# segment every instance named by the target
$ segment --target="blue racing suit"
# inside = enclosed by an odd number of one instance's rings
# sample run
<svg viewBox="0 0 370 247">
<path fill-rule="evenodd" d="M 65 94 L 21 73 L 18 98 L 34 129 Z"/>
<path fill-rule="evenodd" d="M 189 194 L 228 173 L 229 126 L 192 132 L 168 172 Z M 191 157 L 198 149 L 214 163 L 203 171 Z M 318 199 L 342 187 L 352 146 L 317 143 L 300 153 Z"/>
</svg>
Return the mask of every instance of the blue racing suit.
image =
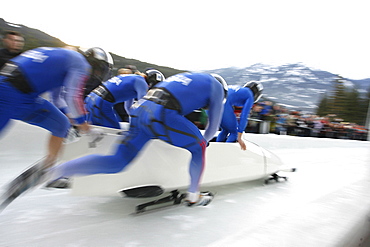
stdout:
<svg viewBox="0 0 370 247">
<path fill-rule="evenodd" d="M 85 122 L 86 116 L 82 94 L 86 80 L 88 79 L 91 67 L 83 56 L 76 51 L 60 48 L 49 48 L 45 47 L 27 51 L 12 59 L 0 70 L 0 132 L 6 125 L 10 119 L 14 119 L 23 121 L 33 125 L 39 126 L 50 131 L 54 136 L 61 137 L 66 137 L 70 125 L 69 118 L 57 108 L 59 108 L 69 115 L 78 124 Z M 50 90 L 57 106 L 56 106 L 38 95 Z"/>
<path fill-rule="evenodd" d="M 113 108 L 115 104 L 124 102 L 126 112 L 128 113 L 134 99 L 141 99 L 146 93 L 148 89 L 148 86 L 144 78 L 139 75 L 127 74 L 125 75 L 120 75 L 112 78 L 105 82 L 100 86 L 92 91 L 85 99 L 86 108 L 88 112 L 88 121 L 95 125 L 120 129 L 119 120 Z"/>
<path fill-rule="evenodd" d="M 246 127 L 248 122 L 248 118 L 249 114 L 254 102 L 254 97 L 253 93 L 249 88 L 236 85 L 229 85 L 228 88 L 228 96 L 224 106 L 224 110 L 220 127 L 221 127 L 221 131 L 217 138 L 217 142 L 236 142 L 238 137 L 238 132 L 243 133 Z M 243 107 L 242 111 L 240 115 L 239 122 L 236 117 L 234 111 L 234 106 Z"/>
<path fill-rule="evenodd" d="M 90 155 L 69 161 L 53 168 L 54 170 L 54 178 L 69 177 L 79 175 L 88 175 L 100 173 L 116 173 L 122 171 L 136 156 L 142 148 L 149 140 L 154 138 L 162 140 L 168 143 L 188 150 L 192 155 L 189 171 L 191 178 L 189 192 L 198 192 L 201 176 L 203 172 L 205 160 L 205 151 L 207 142 L 211 140 L 218 129 L 222 114 L 224 94 L 223 86 L 215 78 L 208 74 L 198 73 L 184 73 L 170 77 L 164 81 L 159 83 L 153 88 L 131 108 L 131 117 L 130 128 L 128 132 L 117 146 L 114 154 L 105 156 L 101 155 Z M 203 136 L 197 127 L 184 116 L 195 110 L 204 107 L 208 107 L 209 122 Z"/>
</svg>

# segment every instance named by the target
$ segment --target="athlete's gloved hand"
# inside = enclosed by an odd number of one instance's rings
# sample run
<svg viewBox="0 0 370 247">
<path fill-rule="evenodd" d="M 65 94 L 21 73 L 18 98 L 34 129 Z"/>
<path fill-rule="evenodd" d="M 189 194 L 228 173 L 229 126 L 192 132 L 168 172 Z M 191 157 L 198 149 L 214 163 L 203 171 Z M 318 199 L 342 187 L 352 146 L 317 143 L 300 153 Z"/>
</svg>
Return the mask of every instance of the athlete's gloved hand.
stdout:
<svg viewBox="0 0 370 247">
<path fill-rule="evenodd" d="M 67 136 L 63 141 L 63 143 L 67 144 L 71 143 L 76 142 L 80 139 L 81 136 L 77 127 L 76 126 L 72 126 L 69 130 Z"/>
<path fill-rule="evenodd" d="M 212 193 L 207 191 L 208 192 L 200 192 L 194 193 L 188 192 L 187 196 L 185 200 L 187 206 L 207 206 L 213 200 L 214 196 Z"/>
<path fill-rule="evenodd" d="M 104 137 L 106 135 L 103 130 L 95 128 L 90 128 L 89 132 L 87 133 L 89 137 L 89 148 L 93 148 L 97 147 L 97 145 Z"/>
</svg>

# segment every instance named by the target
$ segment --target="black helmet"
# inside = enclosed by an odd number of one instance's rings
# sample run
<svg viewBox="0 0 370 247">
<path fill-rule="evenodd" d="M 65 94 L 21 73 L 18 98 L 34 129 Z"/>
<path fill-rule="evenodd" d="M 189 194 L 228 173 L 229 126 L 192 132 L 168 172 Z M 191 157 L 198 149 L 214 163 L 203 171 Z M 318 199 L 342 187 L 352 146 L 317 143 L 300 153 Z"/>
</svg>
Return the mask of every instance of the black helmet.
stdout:
<svg viewBox="0 0 370 247">
<path fill-rule="evenodd" d="M 263 85 L 258 81 L 249 81 L 251 82 L 247 82 L 243 87 L 247 87 L 251 89 L 254 95 L 254 103 L 255 103 L 261 98 L 263 89 Z"/>
<path fill-rule="evenodd" d="M 108 79 L 111 75 L 111 71 L 113 68 L 113 60 L 111 55 L 103 49 L 98 47 L 92 47 L 94 48 L 90 48 L 83 53 L 89 63 L 92 67 L 92 76 L 97 77 L 99 80 L 104 81 Z"/>
<path fill-rule="evenodd" d="M 150 88 L 154 87 L 156 84 L 164 80 L 165 80 L 165 78 L 163 74 L 158 70 L 150 68 L 151 69 L 147 69 L 144 73 L 146 77 L 145 78 L 147 83 L 149 87 Z"/>
<path fill-rule="evenodd" d="M 217 74 L 212 73 L 211 75 L 218 81 L 220 82 L 224 90 L 224 99 L 228 98 L 227 97 L 228 91 L 228 86 L 226 82 L 223 78 L 223 77 Z"/>
</svg>

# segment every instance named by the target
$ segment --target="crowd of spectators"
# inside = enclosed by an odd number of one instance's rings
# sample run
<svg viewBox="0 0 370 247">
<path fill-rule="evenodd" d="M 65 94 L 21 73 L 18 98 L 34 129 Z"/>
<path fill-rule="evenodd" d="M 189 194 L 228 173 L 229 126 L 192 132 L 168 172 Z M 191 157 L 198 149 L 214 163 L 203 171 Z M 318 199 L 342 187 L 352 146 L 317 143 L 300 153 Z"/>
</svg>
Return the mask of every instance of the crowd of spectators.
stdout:
<svg viewBox="0 0 370 247">
<path fill-rule="evenodd" d="M 331 138 L 342 139 L 367 140 L 368 132 L 366 128 L 355 123 L 344 122 L 335 115 L 333 114 L 322 117 L 312 114 L 306 114 L 299 111 L 292 111 L 278 104 L 274 104 L 270 101 L 262 101 L 262 102 L 255 104 L 253 108 L 253 112 L 250 116 L 248 125 L 245 132 L 254 133 L 274 133 L 280 135 L 287 135 L 311 137 Z M 235 110 L 236 114 L 238 114 L 238 109 Z"/>
</svg>

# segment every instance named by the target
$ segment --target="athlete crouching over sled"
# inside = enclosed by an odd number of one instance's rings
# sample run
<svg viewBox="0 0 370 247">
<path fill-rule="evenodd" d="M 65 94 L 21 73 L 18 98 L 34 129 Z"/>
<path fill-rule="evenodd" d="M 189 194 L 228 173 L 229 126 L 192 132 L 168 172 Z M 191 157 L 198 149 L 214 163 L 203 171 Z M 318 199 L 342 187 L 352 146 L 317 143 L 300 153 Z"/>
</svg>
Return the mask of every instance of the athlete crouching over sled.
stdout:
<svg viewBox="0 0 370 247">
<path fill-rule="evenodd" d="M 85 121 L 86 117 L 86 112 L 84 108 L 82 91 L 89 77 L 94 75 L 103 78 L 108 74 L 113 61 L 108 53 L 100 48 L 91 48 L 82 54 L 71 49 L 59 48 L 43 47 L 27 51 L 12 59 L 4 65 L 0 71 L 0 131 L 6 126 L 10 119 L 20 120 L 27 123 L 41 127 L 51 132 L 48 147 L 48 154 L 44 160 L 40 162 L 40 167 L 48 167 L 53 165 L 62 147 L 63 140 L 67 135 L 71 125 L 70 120 L 83 132 L 90 132 L 89 124 Z M 47 91 L 51 93 L 54 104 L 39 96 L 43 93 Z"/>
<path fill-rule="evenodd" d="M 124 102 L 124 107 L 126 112 L 129 113 L 129 110 L 133 103 L 135 98 L 140 100 L 147 92 L 149 87 L 163 80 L 164 76 L 158 70 L 152 69 L 147 69 L 144 73 L 132 74 L 124 74 L 113 77 L 96 88 L 85 98 L 85 106 L 88 112 L 87 120 L 93 124 L 96 125 L 113 128 L 120 129 L 120 125 L 117 114 L 114 109 L 115 104 Z"/>
<path fill-rule="evenodd" d="M 8 184 L 4 192 L 0 197 L 0 212 L 17 197 L 46 180 L 47 169 L 53 166 L 62 147 L 63 141 L 68 134 L 72 121 L 81 132 L 98 137 L 99 133 L 91 129 L 86 120 L 86 112 L 84 108 L 82 91 L 88 78 L 94 76 L 103 79 L 109 72 L 113 61 L 110 55 L 101 48 L 92 48 L 82 54 L 72 49 L 43 47 L 27 51 L 12 59 L 3 66 L 0 71 L 0 133 L 12 118 L 46 129 L 51 132 L 48 144 L 48 151 L 46 157 L 37 162 L 23 172 Z M 54 104 L 41 97 L 40 94 L 50 91 Z"/>
<path fill-rule="evenodd" d="M 101 173 L 116 173 L 122 171 L 135 157 L 145 144 L 151 139 L 156 138 L 175 146 L 187 149 L 192 155 L 189 169 L 190 177 L 190 184 L 186 199 L 189 205 L 208 205 L 214 197 L 211 193 L 200 193 L 199 186 L 205 163 L 205 152 L 207 145 L 218 129 L 223 110 L 223 102 L 227 93 L 227 83 L 219 76 L 200 73 L 183 73 L 171 77 L 157 84 L 140 100 L 132 107 L 130 129 L 117 146 L 116 152 L 112 155 L 90 155 L 69 161 L 53 168 L 52 181 L 65 177 L 80 176 Z M 209 121 L 203 136 L 197 127 L 184 116 L 195 110 L 204 107 L 208 108 Z"/>
<path fill-rule="evenodd" d="M 220 126 L 221 130 L 216 140 L 218 142 L 238 142 L 242 150 L 246 150 L 246 145 L 242 139 L 242 135 L 248 123 L 248 118 L 252 107 L 254 103 L 258 101 L 262 95 L 263 87 L 261 83 L 257 81 L 251 81 L 246 83 L 243 87 L 236 85 L 232 85 L 228 87 L 228 95 L 224 106 L 224 110 L 223 115 Z M 243 107 L 240 117 L 239 121 L 238 121 L 234 112 L 234 106 Z"/>
</svg>

